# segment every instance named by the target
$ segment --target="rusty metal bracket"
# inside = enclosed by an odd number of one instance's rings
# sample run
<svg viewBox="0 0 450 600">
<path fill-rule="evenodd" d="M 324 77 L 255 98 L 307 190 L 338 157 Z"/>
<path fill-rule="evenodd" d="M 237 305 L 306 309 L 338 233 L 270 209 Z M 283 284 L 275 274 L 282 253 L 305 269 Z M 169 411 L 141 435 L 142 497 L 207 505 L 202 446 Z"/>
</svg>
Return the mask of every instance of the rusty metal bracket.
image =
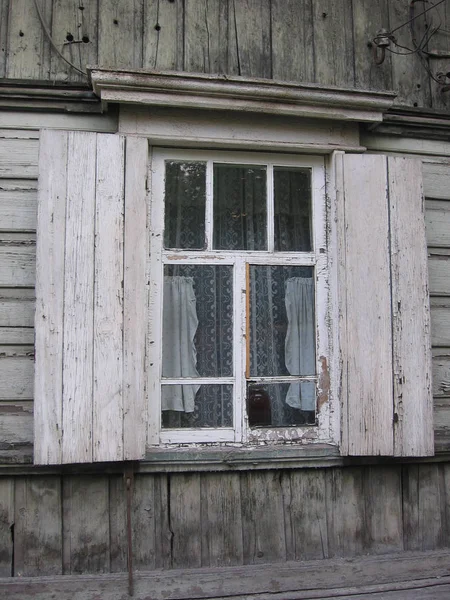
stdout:
<svg viewBox="0 0 450 600">
<path fill-rule="evenodd" d="M 134 473 L 131 468 L 127 468 L 124 473 L 126 500 L 127 524 L 127 553 L 128 575 L 128 590 L 129 596 L 134 596 L 133 566 L 132 525 L 132 503 L 134 479 Z"/>
</svg>

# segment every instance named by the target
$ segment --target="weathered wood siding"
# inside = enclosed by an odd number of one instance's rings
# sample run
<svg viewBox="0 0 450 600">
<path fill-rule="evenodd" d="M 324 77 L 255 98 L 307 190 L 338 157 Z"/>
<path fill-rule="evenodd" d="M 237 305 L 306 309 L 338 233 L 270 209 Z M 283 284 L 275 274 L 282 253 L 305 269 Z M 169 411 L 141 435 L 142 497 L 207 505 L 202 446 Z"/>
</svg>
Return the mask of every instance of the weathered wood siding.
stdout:
<svg viewBox="0 0 450 600">
<path fill-rule="evenodd" d="M 450 160 L 425 161 L 423 166 L 424 176 L 424 189 L 426 197 L 426 223 L 427 241 L 429 252 L 429 286 L 431 310 L 431 327 L 433 362 L 433 385 L 435 441 L 436 447 L 450 447 L 450 184 Z"/>
<path fill-rule="evenodd" d="M 38 143 L 38 130 L 31 128 L 0 130 L 0 462 L 30 462 L 32 454 L 33 420 L 34 333 L 33 327 L 34 313 L 35 246 Z M 438 450 L 450 449 L 450 190 L 450 159 L 427 159 L 424 163 L 424 179 L 429 260 L 433 357 L 433 379 L 435 446 Z M 75 125 L 71 122 L 65 125 L 70 128 Z"/>
<path fill-rule="evenodd" d="M 345 0 L 341 3 L 330 0 L 135 0 L 124 2 L 113 0 L 37 0 L 43 20 L 56 48 L 76 69 L 64 62 L 52 46 L 40 20 L 33 0 L 0 0 L 0 78 L 85 83 L 87 79 L 78 70 L 84 71 L 87 64 L 116 68 L 136 68 L 229 74 L 370 89 L 395 89 L 399 94 L 397 102 L 402 105 L 445 109 L 449 107 L 449 92 L 442 94 L 438 83 L 430 77 L 417 54 L 399 50 L 406 55 L 388 53 L 383 65 L 375 65 L 370 44 L 380 29 L 394 30 L 399 44 L 412 47 L 410 26 L 398 27 L 409 21 L 409 2 L 405 0 Z M 430 40 L 430 49 L 449 52 L 450 10 L 443 4 L 415 21 L 415 32 L 419 42 L 425 31 L 441 23 L 441 30 Z M 434 74 L 448 71 L 448 59 L 429 58 L 427 67 Z M 418 3 L 416 15 L 422 10 L 422 4 Z"/>
<path fill-rule="evenodd" d="M 171 474 L 139 474 L 135 476 L 132 503 L 132 526 L 134 569 L 141 570 L 249 565 L 296 560 L 310 560 L 450 547 L 450 464 L 424 464 L 388 466 L 246 472 Z M 4 477 L 0 479 L 0 577 L 17 577 L 65 574 L 122 572 L 127 570 L 126 492 L 123 476 L 119 474 L 89 475 L 33 475 L 26 477 Z"/>
</svg>

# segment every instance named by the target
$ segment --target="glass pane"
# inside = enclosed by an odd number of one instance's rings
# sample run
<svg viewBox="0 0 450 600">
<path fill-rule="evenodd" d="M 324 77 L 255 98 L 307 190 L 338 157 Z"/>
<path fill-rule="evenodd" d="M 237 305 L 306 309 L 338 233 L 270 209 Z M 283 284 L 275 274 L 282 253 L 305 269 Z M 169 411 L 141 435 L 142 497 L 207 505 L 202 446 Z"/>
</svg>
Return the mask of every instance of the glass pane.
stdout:
<svg viewBox="0 0 450 600">
<path fill-rule="evenodd" d="M 267 246 L 267 235 L 266 231 L 267 219 L 267 213 L 266 168 L 261 166 L 214 164 L 214 197 L 213 204 L 214 222 L 213 245 L 214 249 L 239 250 L 265 250 Z"/>
<path fill-rule="evenodd" d="M 250 377 L 257 377 L 296 375 L 315 375 L 315 332 L 313 267 L 292 266 L 260 266 L 250 265 Z"/>
<path fill-rule="evenodd" d="M 295 382 L 294 383 L 258 384 L 249 383 L 247 389 L 247 413 L 250 427 L 265 426 L 276 427 L 315 424 L 315 382 Z"/>
<path fill-rule="evenodd" d="M 216 384 L 200 385 L 162 385 L 162 428 L 233 427 L 233 386 Z"/>
<path fill-rule="evenodd" d="M 206 162 L 192 162 L 166 161 L 165 186 L 165 214 L 164 247 L 169 248 L 192 249 L 203 249 L 205 245 L 205 213 L 206 191 Z"/>
<path fill-rule="evenodd" d="M 283 167 L 274 167 L 274 183 L 275 251 L 311 251 L 312 247 L 311 224 L 311 169 L 295 169 Z"/>
<path fill-rule="evenodd" d="M 177 378 L 182 377 L 205 377 L 232 376 L 233 372 L 233 267 L 229 265 L 165 265 L 164 272 L 163 312 L 163 356 L 162 371 L 163 377 Z"/>
</svg>

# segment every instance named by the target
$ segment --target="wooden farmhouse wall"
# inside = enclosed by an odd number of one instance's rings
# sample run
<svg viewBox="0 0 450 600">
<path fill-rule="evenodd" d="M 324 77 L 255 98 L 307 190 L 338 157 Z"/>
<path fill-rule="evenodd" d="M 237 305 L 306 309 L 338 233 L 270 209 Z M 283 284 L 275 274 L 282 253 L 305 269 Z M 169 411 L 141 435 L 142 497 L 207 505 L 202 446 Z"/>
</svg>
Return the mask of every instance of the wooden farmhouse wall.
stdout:
<svg viewBox="0 0 450 600">
<path fill-rule="evenodd" d="M 252 565 L 450 548 L 450 248 L 450 149 L 446 141 L 437 141 L 426 152 L 416 139 L 407 141 L 404 152 L 422 156 L 429 256 L 436 458 L 425 461 L 348 461 L 335 455 L 324 461 L 285 468 L 266 463 L 263 467 L 228 465 L 185 468 L 152 466 L 151 459 L 136 465 L 131 509 L 134 568 L 140 570 Z M 35 0 L 0 0 L 0 100 L 16 94 L 19 85 L 35 92 L 48 85 L 88 88 L 86 65 L 228 74 L 374 90 L 398 90 L 397 107 L 407 107 L 421 115 L 450 109 L 450 93 L 429 75 L 450 72 L 450 58 L 430 58 L 424 67 L 417 54 L 398 55 L 387 53 L 383 63 L 376 66 L 370 42 L 382 27 L 392 31 L 410 19 L 409 0 Z M 71 468 L 33 467 L 34 285 L 39 130 L 46 127 L 104 132 L 117 132 L 117 113 L 89 114 L 92 104 L 85 103 L 85 113 L 71 114 L 53 111 L 4 110 L 0 115 L 0 579 L 83 574 L 121 573 L 127 570 L 127 497 L 121 465 Z M 436 53 L 450 51 L 450 0 L 439 5 L 441 29 L 430 40 Z M 417 20 L 416 36 L 438 24 L 438 17 L 429 14 Z M 410 46 L 412 31 L 406 26 L 394 32 L 399 44 Z M 270 586 L 263 566 L 251 585 Z M 373 133 L 363 143 L 372 151 L 390 151 L 368 143 Z M 1 580 L 0 596 L 21 598 L 27 595 L 10 596 Z M 61 59 L 60 53 L 75 66 L 76 70 Z"/>
<path fill-rule="evenodd" d="M 450 51 L 450 8 L 446 2 L 415 20 L 412 28 L 408 25 L 401 27 L 411 19 L 410 4 L 407 0 L 222 0 L 54 0 L 0 0 L 0 79 L 85 84 L 87 79 L 82 73 L 88 64 L 116 68 L 136 68 L 228 74 L 374 90 L 391 89 L 398 91 L 397 104 L 411 107 L 445 109 L 450 105 L 450 92 L 435 80 L 438 73 L 443 73 L 442 85 L 450 82 L 444 75 L 450 71 L 450 58 L 438 55 Z M 375 64 L 371 42 L 382 28 L 394 33 L 398 47 L 391 46 L 397 54 L 388 52 L 382 65 Z M 439 30 L 430 38 L 427 49 L 435 53 L 424 65 L 418 55 L 404 50 L 413 46 L 413 37 L 418 43 L 439 25 Z M 415 15 L 423 10 L 422 3 L 416 3 Z M 77 68 L 73 68 L 61 59 L 61 55 Z"/>
</svg>

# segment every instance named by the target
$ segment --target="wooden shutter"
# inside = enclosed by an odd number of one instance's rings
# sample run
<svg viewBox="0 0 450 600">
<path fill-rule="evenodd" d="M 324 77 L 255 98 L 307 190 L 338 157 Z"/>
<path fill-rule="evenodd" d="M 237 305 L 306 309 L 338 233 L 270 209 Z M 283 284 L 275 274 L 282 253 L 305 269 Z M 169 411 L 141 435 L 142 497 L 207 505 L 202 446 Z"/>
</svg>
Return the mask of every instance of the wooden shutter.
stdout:
<svg viewBox="0 0 450 600">
<path fill-rule="evenodd" d="M 132 460 L 144 456 L 146 435 L 145 362 L 146 308 L 147 206 L 146 197 L 147 141 L 140 138 L 127 138 L 117 135 L 76 132 L 42 131 L 40 143 L 38 204 L 35 346 L 36 355 L 35 384 L 35 464 L 50 464 Z"/>
<path fill-rule="evenodd" d="M 434 454 L 431 379 L 431 361 L 427 264 L 421 166 L 421 160 L 375 155 L 340 155 L 336 156 L 336 178 L 341 181 L 342 192 L 337 199 L 340 335 L 342 422 L 341 452 L 345 455 L 426 456 Z"/>
</svg>

